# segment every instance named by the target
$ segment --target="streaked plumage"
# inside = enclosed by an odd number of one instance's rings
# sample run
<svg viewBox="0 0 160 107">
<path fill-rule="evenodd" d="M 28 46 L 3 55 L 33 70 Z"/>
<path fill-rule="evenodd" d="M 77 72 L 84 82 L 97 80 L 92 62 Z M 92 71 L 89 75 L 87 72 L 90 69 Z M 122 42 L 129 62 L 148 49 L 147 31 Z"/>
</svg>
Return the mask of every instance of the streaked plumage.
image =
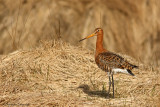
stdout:
<svg viewBox="0 0 160 107">
<path fill-rule="evenodd" d="M 103 48 L 103 30 L 100 28 L 96 28 L 93 34 L 92 34 L 81 40 L 80 41 L 87 39 L 96 35 L 97 35 L 96 48 L 95 61 L 99 68 L 101 68 L 103 70 L 108 73 L 109 79 L 109 87 L 108 94 L 110 91 L 110 87 L 112 83 L 113 91 L 113 98 L 114 96 L 114 83 L 113 74 L 118 72 L 120 73 L 124 73 L 129 74 L 133 76 L 134 76 L 134 75 L 131 70 L 134 68 L 138 68 L 138 66 L 131 64 L 122 57 L 121 56 L 114 53 L 110 52 Z M 111 82 L 110 76 L 112 76 L 112 80 Z"/>
<path fill-rule="evenodd" d="M 99 54 L 98 55 L 95 59 L 96 63 L 99 67 L 100 68 L 105 71 L 107 70 L 107 66 L 108 67 L 112 69 L 116 69 L 117 68 L 122 69 L 126 69 L 130 75 L 131 74 L 133 76 L 135 75 L 130 71 L 134 68 L 137 68 L 137 66 L 131 64 L 122 57 L 118 55 L 111 52 L 104 52 Z"/>
</svg>

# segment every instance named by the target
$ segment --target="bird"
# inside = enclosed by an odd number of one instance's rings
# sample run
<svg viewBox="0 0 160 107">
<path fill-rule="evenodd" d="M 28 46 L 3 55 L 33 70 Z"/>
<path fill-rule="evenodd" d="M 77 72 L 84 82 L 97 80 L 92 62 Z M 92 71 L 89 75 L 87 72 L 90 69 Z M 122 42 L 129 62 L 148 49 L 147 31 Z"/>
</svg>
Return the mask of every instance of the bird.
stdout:
<svg viewBox="0 0 160 107">
<path fill-rule="evenodd" d="M 125 59 L 121 56 L 115 53 L 109 51 L 103 47 L 103 29 L 101 28 L 96 28 L 92 34 L 78 41 L 80 42 L 94 36 L 97 36 L 96 44 L 95 61 L 99 68 L 106 72 L 107 72 L 109 80 L 109 84 L 108 95 L 110 92 L 111 84 L 112 86 L 113 91 L 112 89 L 112 91 L 113 95 L 112 95 L 114 99 L 114 80 L 113 75 L 117 73 L 123 73 L 128 74 L 132 76 L 136 76 L 132 73 L 132 69 L 134 68 L 138 68 L 138 66 L 136 65 L 134 65 L 130 63 Z"/>
</svg>

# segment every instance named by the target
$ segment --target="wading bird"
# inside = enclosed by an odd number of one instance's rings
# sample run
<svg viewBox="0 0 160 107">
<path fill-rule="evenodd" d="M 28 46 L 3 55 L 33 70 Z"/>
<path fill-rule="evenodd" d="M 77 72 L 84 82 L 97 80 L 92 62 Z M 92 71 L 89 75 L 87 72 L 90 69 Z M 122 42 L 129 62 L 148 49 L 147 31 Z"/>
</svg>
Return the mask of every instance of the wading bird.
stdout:
<svg viewBox="0 0 160 107">
<path fill-rule="evenodd" d="M 138 68 L 138 66 L 131 64 L 126 60 L 122 57 L 105 49 L 104 50 L 103 43 L 103 30 L 100 28 L 96 28 L 94 32 L 90 35 L 86 37 L 85 38 L 80 40 L 79 42 L 83 40 L 87 39 L 94 36 L 97 36 L 96 46 L 95 61 L 99 68 L 100 68 L 106 72 L 108 73 L 109 81 L 109 86 L 108 93 L 110 93 L 110 88 L 112 83 L 113 95 L 113 99 L 114 97 L 114 83 L 113 74 L 118 73 L 123 73 L 128 74 L 132 76 L 134 76 L 134 75 L 131 70 L 134 68 Z M 111 78 L 112 76 L 112 80 Z"/>
</svg>

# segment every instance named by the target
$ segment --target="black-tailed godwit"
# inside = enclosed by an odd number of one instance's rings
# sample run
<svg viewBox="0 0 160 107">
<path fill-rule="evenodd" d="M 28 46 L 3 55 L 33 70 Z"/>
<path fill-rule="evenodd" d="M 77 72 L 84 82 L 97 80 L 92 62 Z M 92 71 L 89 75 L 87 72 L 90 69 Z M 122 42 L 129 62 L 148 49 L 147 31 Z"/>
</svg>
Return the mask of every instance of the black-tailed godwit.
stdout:
<svg viewBox="0 0 160 107">
<path fill-rule="evenodd" d="M 95 61 L 99 68 L 100 68 L 106 72 L 108 73 L 109 81 L 109 86 L 108 93 L 110 93 L 110 88 L 112 83 L 113 91 L 113 99 L 114 97 L 114 83 L 113 74 L 116 73 L 124 73 L 134 76 L 134 75 L 131 70 L 134 68 L 138 68 L 138 66 L 131 64 L 126 60 L 122 57 L 121 56 L 111 52 L 105 49 L 104 50 L 103 43 L 103 30 L 100 28 L 96 28 L 94 32 L 90 35 L 86 37 L 85 38 L 80 40 L 81 41 L 89 38 L 95 36 L 97 36 L 96 46 Z M 111 78 L 112 76 L 112 80 Z"/>
</svg>

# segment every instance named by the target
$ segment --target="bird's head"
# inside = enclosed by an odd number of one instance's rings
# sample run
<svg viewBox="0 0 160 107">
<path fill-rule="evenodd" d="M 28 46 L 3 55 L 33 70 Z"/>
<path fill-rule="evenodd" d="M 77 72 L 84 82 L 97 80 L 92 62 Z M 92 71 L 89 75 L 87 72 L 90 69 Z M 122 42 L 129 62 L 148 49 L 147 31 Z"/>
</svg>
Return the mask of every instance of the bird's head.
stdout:
<svg viewBox="0 0 160 107">
<path fill-rule="evenodd" d="M 79 41 L 80 42 L 91 37 L 101 35 L 103 34 L 103 32 L 102 28 L 96 28 L 94 32 L 90 35 L 84 38 Z"/>
</svg>

